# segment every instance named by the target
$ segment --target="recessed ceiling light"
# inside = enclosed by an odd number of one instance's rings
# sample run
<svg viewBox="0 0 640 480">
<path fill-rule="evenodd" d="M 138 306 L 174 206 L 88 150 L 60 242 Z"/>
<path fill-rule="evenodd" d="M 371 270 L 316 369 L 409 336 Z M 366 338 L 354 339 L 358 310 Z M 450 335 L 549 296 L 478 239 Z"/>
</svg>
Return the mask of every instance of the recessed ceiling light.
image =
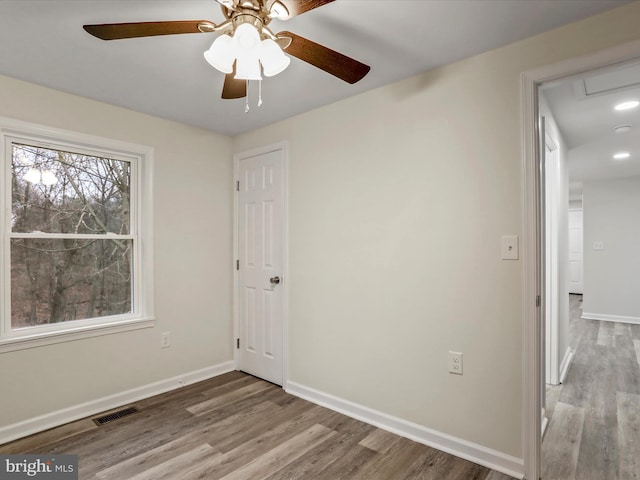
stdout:
<svg viewBox="0 0 640 480">
<path fill-rule="evenodd" d="M 628 152 L 619 152 L 613 155 L 613 157 L 614 159 L 619 160 L 625 159 L 630 157 L 630 153 Z"/>
<path fill-rule="evenodd" d="M 637 107 L 640 105 L 640 101 L 634 100 L 630 101 L 626 101 L 615 105 L 614 109 L 617 111 L 622 111 L 632 109 Z"/>
<path fill-rule="evenodd" d="M 632 129 L 632 125 L 628 124 L 624 125 L 621 125 L 614 127 L 614 132 L 618 134 L 626 133 L 630 131 Z"/>
</svg>

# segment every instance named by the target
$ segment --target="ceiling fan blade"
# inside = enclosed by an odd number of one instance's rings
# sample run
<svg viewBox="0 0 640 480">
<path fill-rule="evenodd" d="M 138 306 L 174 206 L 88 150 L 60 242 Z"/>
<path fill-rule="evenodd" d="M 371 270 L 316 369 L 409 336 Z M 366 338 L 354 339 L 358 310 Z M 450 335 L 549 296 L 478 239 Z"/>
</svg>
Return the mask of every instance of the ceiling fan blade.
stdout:
<svg viewBox="0 0 640 480">
<path fill-rule="evenodd" d="M 331 3 L 336 0 L 277 0 L 283 3 L 289 12 L 289 16 L 287 18 L 293 17 L 322 6 L 326 4 Z M 268 5 L 270 10 L 271 6 L 276 0 L 271 0 Z"/>
<path fill-rule="evenodd" d="M 236 99 L 245 97 L 247 94 L 247 80 L 234 79 L 235 73 L 235 63 L 234 61 L 233 71 L 225 76 L 224 85 L 223 84 L 222 97 L 224 99 Z"/>
<path fill-rule="evenodd" d="M 192 33 L 201 33 L 199 26 L 203 25 L 207 26 L 215 24 L 206 20 L 189 20 L 187 21 L 171 21 L 149 22 L 125 23 L 86 25 L 83 26 L 84 30 L 96 37 L 103 40 L 108 40 L 132 38 L 166 35 Z"/>
<path fill-rule="evenodd" d="M 358 61 L 326 47 L 287 31 L 277 33 L 278 37 L 287 37 L 292 39 L 291 43 L 284 52 L 317 67 L 351 84 L 358 82 L 370 71 L 370 67 Z"/>
</svg>

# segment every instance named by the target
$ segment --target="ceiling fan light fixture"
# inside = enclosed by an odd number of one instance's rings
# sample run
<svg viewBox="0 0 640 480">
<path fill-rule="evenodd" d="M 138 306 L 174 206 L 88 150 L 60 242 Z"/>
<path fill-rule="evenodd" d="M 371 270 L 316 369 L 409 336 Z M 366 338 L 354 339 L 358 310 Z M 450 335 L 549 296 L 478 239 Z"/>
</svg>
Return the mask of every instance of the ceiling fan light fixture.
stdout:
<svg viewBox="0 0 640 480">
<path fill-rule="evenodd" d="M 197 33 L 216 33 L 220 35 L 203 54 L 206 61 L 213 67 L 226 75 L 222 90 L 222 99 L 235 99 L 249 96 L 248 80 L 261 80 L 262 75 L 273 76 L 283 71 L 290 63 L 290 56 L 295 57 L 352 85 L 359 81 L 371 71 L 369 66 L 329 48 L 288 31 L 284 31 L 274 34 L 268 27 L 273 18 L 287 19 L 321 7 L 336 0 L 216 0 L 220 7 L 224 18 L 220 23 L 204 20 L 147 21 L 83 25 L 84 30 L 92 36 L 105 41 L 110 40 Z M 35 171 L 26 175 L 34 181 L 43 172 Z M 261 82 L 258 86 L 258 107 L 261 103 Z"/>
<path fill-rule="evenodd" d="M 216 38 L 209 50 L 203 53 L 207 62 L 212 66 L 223 73 L 231 73 L 233 69 L 233 63 L 236 57 L 235 46 L 232 38 L 228 35 L 224 34 Z"/>
<path fill-rule="evenodd" d="M 290 58 L 284 54 L 282 50 L 274 40 L 268 39 L 262 40 L 261 47 L 260 60 L 263 67 L 263 72 L 265 76 L 270 77 L 282 72 L 290 65 Z"/>
</svg>

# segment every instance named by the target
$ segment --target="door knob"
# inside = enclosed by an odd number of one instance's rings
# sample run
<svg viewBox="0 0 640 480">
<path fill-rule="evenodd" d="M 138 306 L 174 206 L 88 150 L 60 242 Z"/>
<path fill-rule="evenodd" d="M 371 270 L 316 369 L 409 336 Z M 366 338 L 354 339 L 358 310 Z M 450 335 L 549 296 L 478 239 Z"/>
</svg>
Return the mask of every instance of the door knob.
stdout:
<svg viewBox="0 0 640 480">
<path fill-rule="evenodd" d="M 270 278 L 270 282 L 272 285 L 276 285 L 280 283 L 280 278 L 277 276 Z"/>
</svg>

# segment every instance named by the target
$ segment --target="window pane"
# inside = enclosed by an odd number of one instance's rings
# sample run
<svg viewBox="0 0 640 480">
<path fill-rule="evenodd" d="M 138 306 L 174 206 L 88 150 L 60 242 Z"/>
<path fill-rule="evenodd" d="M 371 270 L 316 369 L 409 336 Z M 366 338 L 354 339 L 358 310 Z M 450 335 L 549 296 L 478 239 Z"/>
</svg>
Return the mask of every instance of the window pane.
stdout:
<svg viewBox="0 0 640 480">
<path fill-rule="evenodd" d="M 13 329 L 31 326 L 129 313 L 132 311 L 131 240 L 112 239 L 106 240 L 41 239 L 11 239 L 11 324 Z"/>
<path fill-rule="evenodd" d="M 12 231 L 22 233 L 38 232 L 55 233 L 98 234 L 110 233 L 129 234 L 130 186 L 130 162 L 14 143 L 12 147 Z"/>
</svg>

